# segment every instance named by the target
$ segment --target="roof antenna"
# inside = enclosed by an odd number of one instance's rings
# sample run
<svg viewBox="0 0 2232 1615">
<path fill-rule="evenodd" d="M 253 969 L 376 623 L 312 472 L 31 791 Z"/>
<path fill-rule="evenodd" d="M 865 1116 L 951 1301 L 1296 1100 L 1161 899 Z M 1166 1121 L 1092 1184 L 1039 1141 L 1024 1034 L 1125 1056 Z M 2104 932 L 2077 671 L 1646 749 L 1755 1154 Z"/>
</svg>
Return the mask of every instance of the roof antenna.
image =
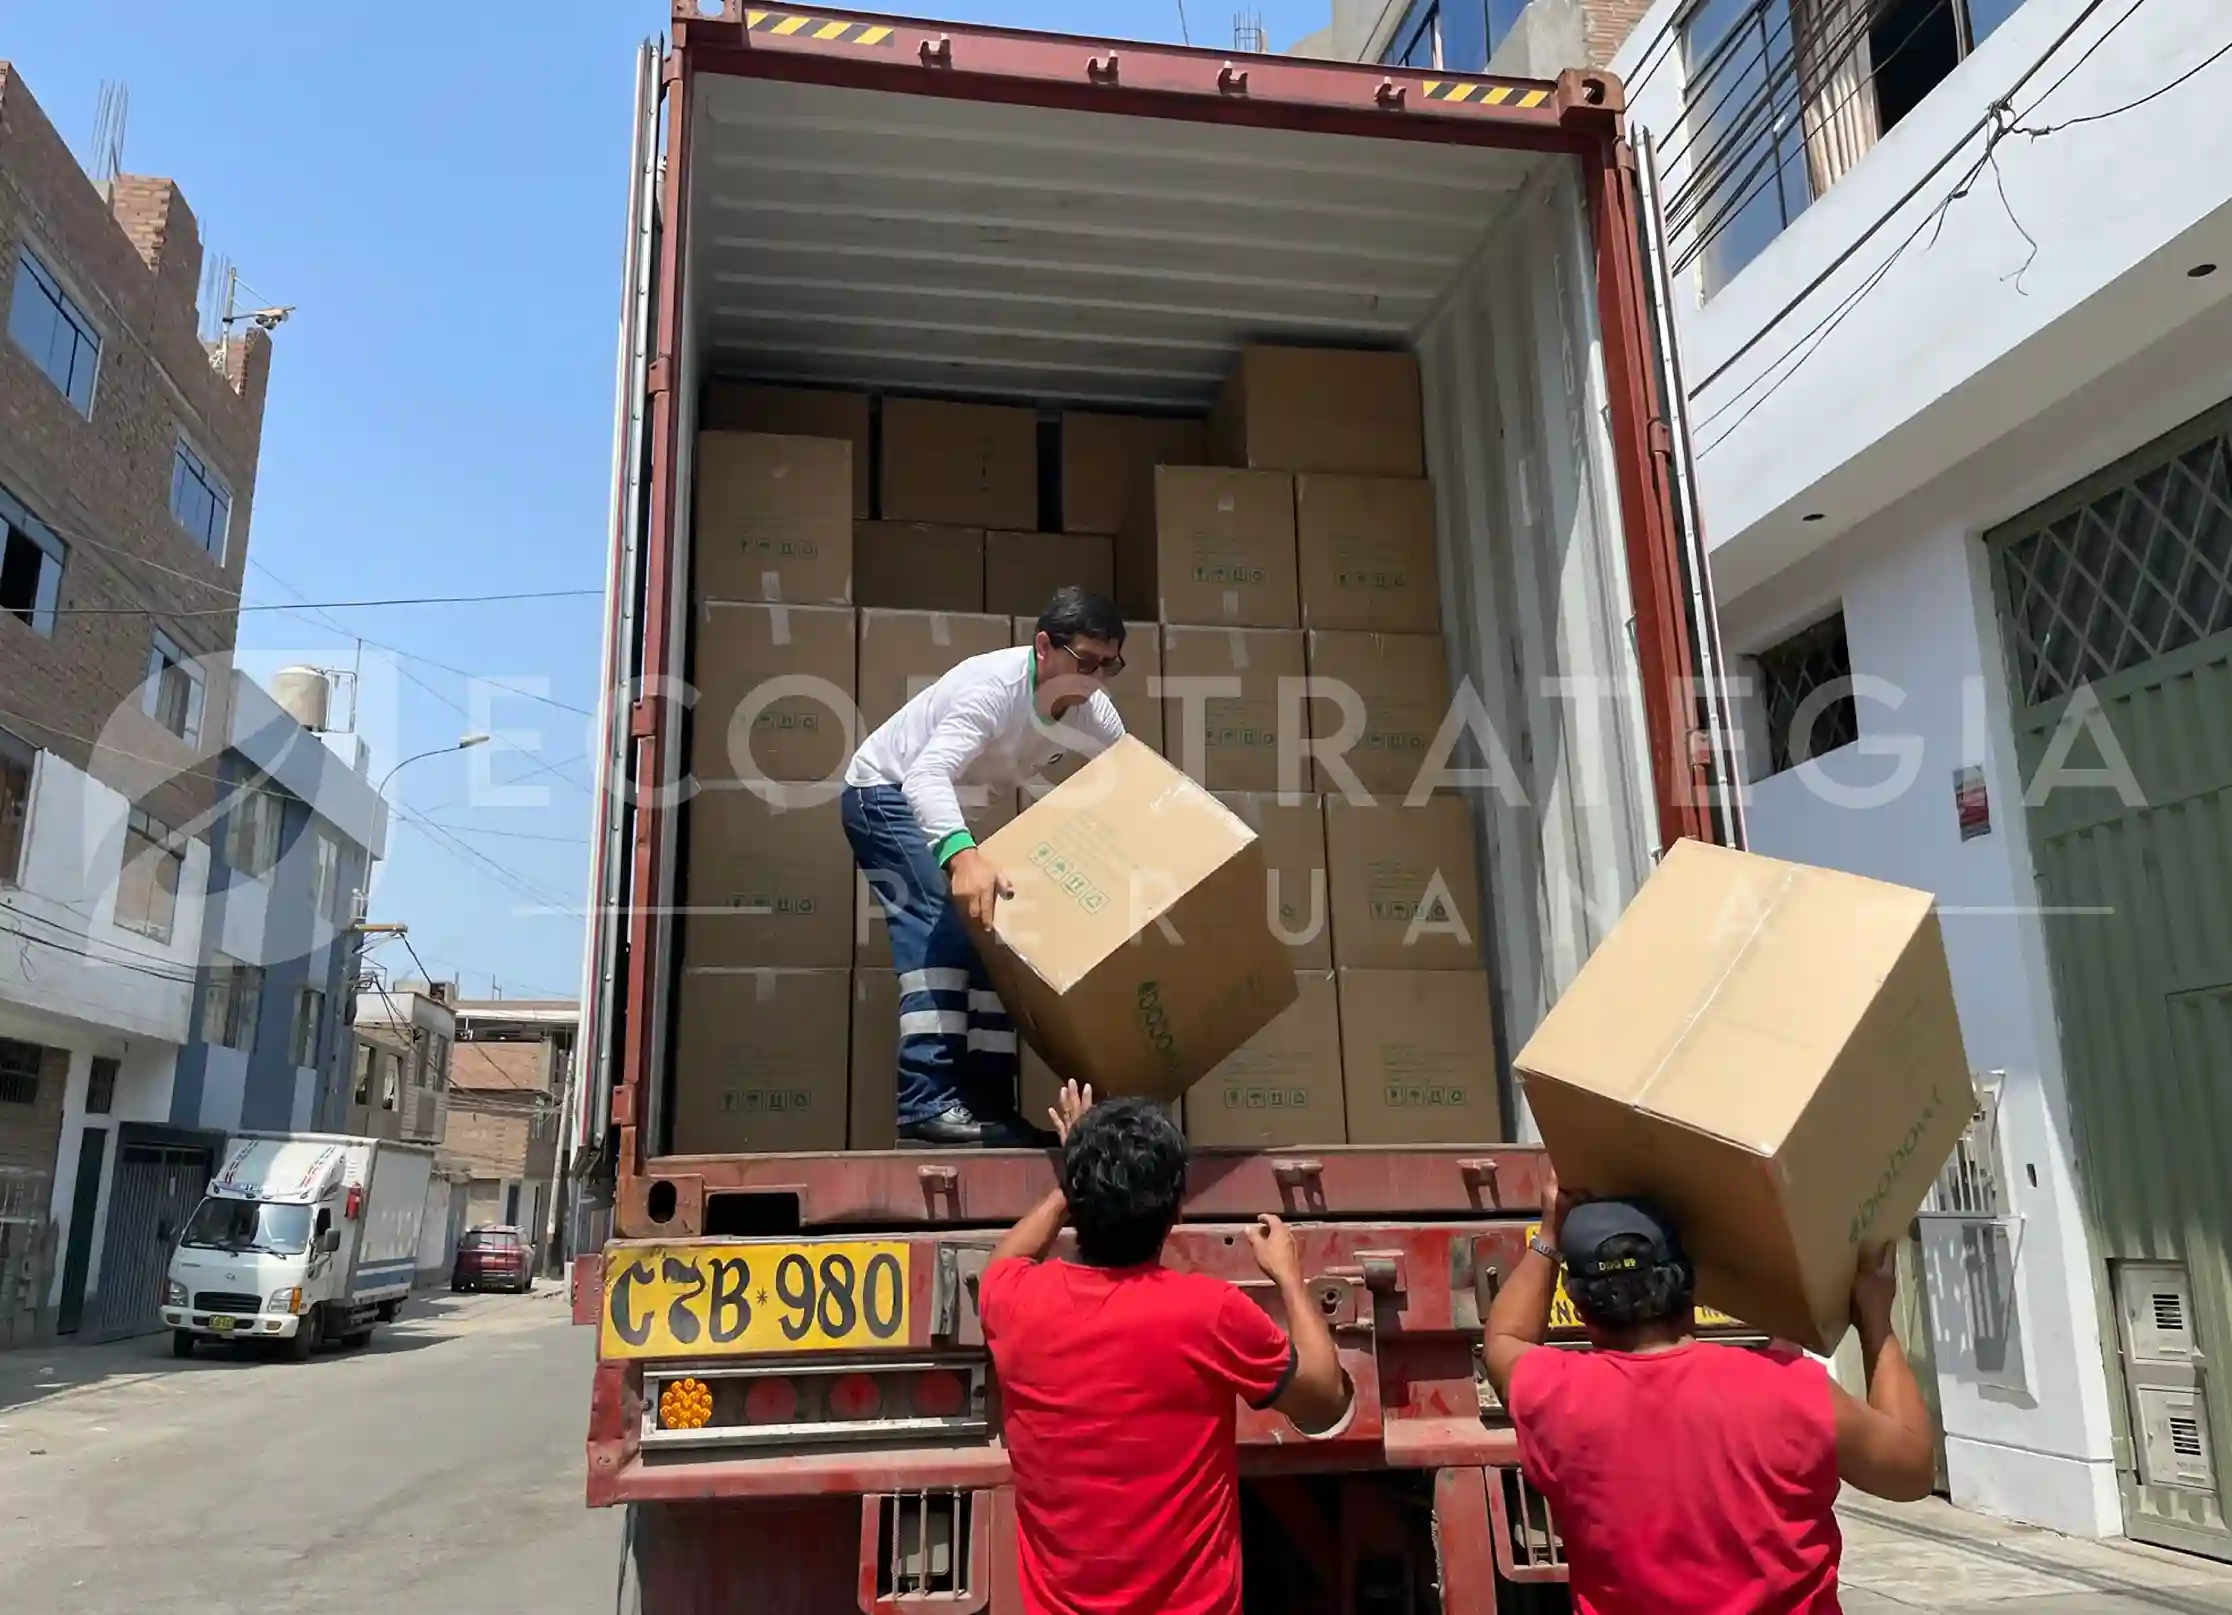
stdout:
<svg viewBox="0 0 2232 1615">
<path fill-rule="evenodd" d="M 121 81 L 103 80 L 98 87 L 90 166 L 92 180 L 104 198 L 108 196 L 113 180 L 121 173 L 129 109 L 128 85 Z"/>
<path fill-rule="evenodd" d="M 1184 0 L 1177 0 L 1177 8 L 1181 31 L 1182 42 L 1190 46 L 1191 42 L 1184 6 Z"/>
</svg>

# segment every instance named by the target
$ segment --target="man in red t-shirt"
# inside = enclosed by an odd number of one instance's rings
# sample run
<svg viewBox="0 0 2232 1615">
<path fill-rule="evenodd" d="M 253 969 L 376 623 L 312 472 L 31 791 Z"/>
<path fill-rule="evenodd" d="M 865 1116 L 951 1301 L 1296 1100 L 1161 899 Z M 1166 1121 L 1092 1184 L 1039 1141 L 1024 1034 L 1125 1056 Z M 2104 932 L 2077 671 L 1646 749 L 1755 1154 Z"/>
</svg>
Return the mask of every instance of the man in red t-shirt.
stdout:
<svg viewBox="0 0 2232 1615">
<path fill-rule="evenodd" d="M 1276 1217 L 1264 1217 L 1247 1235 L 1256 1263 L 1277 1287 L 1292 1336 L 1229 1282 L 1162 1267 L 1159 1253 L 1178 1215 L 1185 1184 L 1186 1142 L 1161 1107 L 1140 1099 L 1091 1104 L 1091 1091 L 1071 1083 L 1052 1115 L 1062 1139 L 1059 1187 L 1001 1240 L 979 1282 L 980 1315 L 996 1373 L 1017 1502 L 1021 1591 L 1029 1615 L 1240 1615 L 1241 1573 L 1235 1424 L 1238 1399 L 1280 1411 L 1306 1431 L 1326 1431 L 1346 1412 L 1350 1393 L 1327 1324 L 1305 1290 L 1292 1236 Z M 1066 1219 L 1076 1234 L 1076 1260 L 1048 1260 Z"/>
<path fill-rule="evenodd" d="M 1498 1293 L 1485 1330 L 1486 1372 L 1515 1425 L 1525 1477 L 1547 1498 L 1564 1540 L 1576 1615 L 1835 1615 L 1841 1539 L 1833 1511 L 1841 1482 L 1895 1501 L 1923 1498 L 1934 1483 L 1934 1449 L 1928 1412 L 1890 1323 L 1894 1284 L 1886 1253 L 1865 1253 L 1852 1294 L 1869 1389 L 1864 1403 L 1835 1385 L 1821 1364 L 1791 1350 L 1761 1351 L 1694 1340 L 1694 1269 L 1673 1223 L 1655 1206 L 1631 1200 L 1562 1201 L 1553 1178 L 1547 1191 L 1542 1232 Z M 1545 1347 L 1559 1265 L 1593 1351 Z"/>
</svg>

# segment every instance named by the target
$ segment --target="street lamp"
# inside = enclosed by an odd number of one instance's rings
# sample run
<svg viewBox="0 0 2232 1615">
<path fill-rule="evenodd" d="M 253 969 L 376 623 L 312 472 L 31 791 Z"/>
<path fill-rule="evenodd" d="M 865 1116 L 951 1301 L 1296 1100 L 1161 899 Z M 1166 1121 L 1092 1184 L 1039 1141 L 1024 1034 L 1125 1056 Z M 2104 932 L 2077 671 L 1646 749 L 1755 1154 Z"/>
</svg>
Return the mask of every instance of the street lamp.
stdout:
<svg viewBox="0 0 2232 1615">
<path fill-rule="evenodd" d="M 383 776 L 377 788 L 377 794 L 383 797 L 388 784 L 401 769 L 417 761 L 471 749 L 488 743 L 492 737 L 486 732 L 473 732 L 462 736 L 455 742 L 406 757 L 390 768 Z"/>
</svg>

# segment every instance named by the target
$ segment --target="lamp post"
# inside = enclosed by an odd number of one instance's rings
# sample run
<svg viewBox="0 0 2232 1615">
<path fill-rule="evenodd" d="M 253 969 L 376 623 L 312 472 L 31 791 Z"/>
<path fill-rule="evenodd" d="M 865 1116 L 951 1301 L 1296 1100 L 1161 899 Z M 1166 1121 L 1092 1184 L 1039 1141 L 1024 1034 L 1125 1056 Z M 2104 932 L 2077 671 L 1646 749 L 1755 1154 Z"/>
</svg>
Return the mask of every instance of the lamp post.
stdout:
<svg viewBox="0 0 2232 1615">
<path fill-rule="evenodd" d="M 376 794 L 383 798 L 388 784 L 402 769 L 413 763 L 430 758 L 471 749 L 488 743 L 492 737 L 484 732 L 473 732 L 462 736 L 451 744 L 434 748 L 403 758 L 386 772 L 379 783 Z"/>
</svg>

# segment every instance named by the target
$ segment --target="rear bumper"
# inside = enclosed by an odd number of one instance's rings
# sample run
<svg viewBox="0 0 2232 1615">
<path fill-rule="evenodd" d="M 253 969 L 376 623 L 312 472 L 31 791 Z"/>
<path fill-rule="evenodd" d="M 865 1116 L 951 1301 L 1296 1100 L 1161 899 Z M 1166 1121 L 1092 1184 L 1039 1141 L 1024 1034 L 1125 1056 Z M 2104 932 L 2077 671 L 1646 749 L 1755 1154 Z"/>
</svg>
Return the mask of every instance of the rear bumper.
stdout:
<svg viewBox="0 0 2232 1615">
<path fill-rule="evenodd" d="M 161 1313 L 165 1327 L 185 1330 L 203 1338 L 220 1339 L 286 1339 L 297 1335 L 303 1319 L 296 1315 L 234 1314 L 235 1324 L 228 1330 L 213 1329 L 210 1321 L 213 1316 L 224 1316 L 166 1306 Z"/>
</svg>

